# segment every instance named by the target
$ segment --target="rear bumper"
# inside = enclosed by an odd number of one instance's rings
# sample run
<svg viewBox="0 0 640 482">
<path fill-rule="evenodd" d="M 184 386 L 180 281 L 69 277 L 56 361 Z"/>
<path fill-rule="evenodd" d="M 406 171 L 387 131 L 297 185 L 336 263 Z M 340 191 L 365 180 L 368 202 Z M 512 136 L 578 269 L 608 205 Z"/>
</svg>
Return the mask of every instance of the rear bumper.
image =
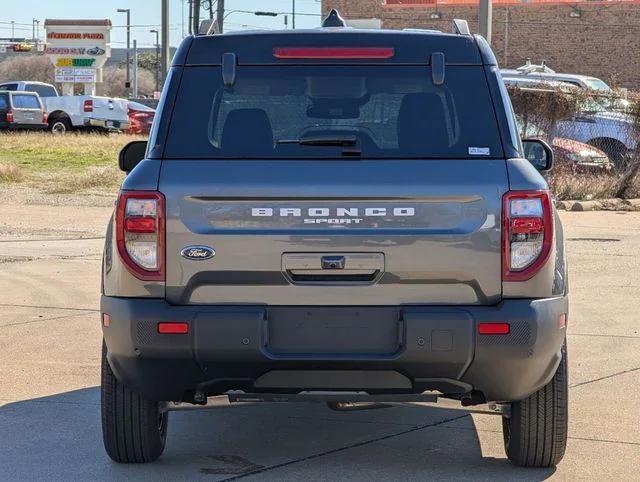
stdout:
<svg viewBox="0 0 640 482">
<path fill-rule="evenodd" d="M 373 393 L 421 393 L 427 390 L 437 390 L 450 395 L 479 391 L 490 401 L 509 401 L 522 399 L 544 386 L 552 377 L 560 360 L 565 328 L 559 326 L 560 314 L 567 314 L 567 298 L 505 300 L 496 306 L 458 306 L 346 307 L 174 306 L 160 299 L 120 298 L 102 296 L 101 310 L 110 316 L 110 324 L 103 329 L 110 364 L 119 381 L 152 400 L 190 400 L 196 390 L 211 396 L 228 391 L 297 393 L 304 390 L 343 390 Z M 479 322 L 510 322 L 510 333 L 506 335 L 478 335 Z M 158 334 L 157 322 L 184 321 L 189 324 L 189 333 L 180 335 Z M 384 321 L 394 319 L 394 326 Z"/>
<path fill-rule="evenodd" d="M 89 118 L 84 120 L 84 127 L 96 127 L 105 129 L 110 130 L 124 130 L 129 129 L 131 125 L 129 121 L 118 121 L 98 119 Z"/>
</svg>

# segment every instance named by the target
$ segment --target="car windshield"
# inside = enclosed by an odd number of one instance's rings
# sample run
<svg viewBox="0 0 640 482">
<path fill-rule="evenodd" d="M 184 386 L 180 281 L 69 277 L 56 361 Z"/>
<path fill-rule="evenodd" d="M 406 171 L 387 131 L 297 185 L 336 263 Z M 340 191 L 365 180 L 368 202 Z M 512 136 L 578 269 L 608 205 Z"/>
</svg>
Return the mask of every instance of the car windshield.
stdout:
<svg viewBox="0 0 640 482">
<path fill-rule="evenodd" d="M 234 86 L 224 87 L 220 67 L 185 67 L 164 154 L 167 158 L 194 157 L 231 158 L 333 158 L 351 155 L 374 158 L 438 158 L 501 157 L 502 151 L 496 119 L 483 68 L 474 66 L 447 66 L 444 85 L 435 86 L 428 66 L 239 66 Z"/>
<path fill-rule="evenodd" d="M 611 92 L 612 88 L 603 81 L 597 78 L 585 78 L 584 81 L 590 89 L 602 91 L 607 92 Z"/>
<path fill-rule="evenodd" d="M 128 106 L 131 109 L 143 112 L 154 112 L 156 111 L 152 108 L 143 104 L 136 102 L 129 101 Z"/>
</svg>

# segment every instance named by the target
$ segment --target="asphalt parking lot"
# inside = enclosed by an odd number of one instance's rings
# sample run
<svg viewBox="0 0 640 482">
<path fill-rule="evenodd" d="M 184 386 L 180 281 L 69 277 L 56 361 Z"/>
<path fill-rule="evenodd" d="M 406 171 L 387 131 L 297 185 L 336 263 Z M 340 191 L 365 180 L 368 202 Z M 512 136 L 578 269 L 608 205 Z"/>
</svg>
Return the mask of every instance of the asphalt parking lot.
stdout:
<svg viewBox="0 0 640 482">
<path fill-rule="evenodd" d="M 123 467 L 109 461 L 102 447 L 99 404 L 100 331 L 98 310 L 100 263 L 104 228 L 111 208 L 77 205 L 73 207 L 14 204 L 7 200 L 0 202 L 0 480 L 112 480 L 130 478 L 137 480 L 202 479 L 292 480 L 509 479 L 598 479 L 637 480 L 640 462 L 640 212 L 603 212 L 563 213 L 570 262 L 571 306 L 568 334 L 570 362 L 570 439 L 565 460 L 554 470 L 529 470 L 512 467 L 503 453 L 500 418 L 488 415 L 472 415 L 448 406 L 397 406 L 389 409 L 341 413 L 316 404 L 249 404 L 217 407 L 209 411 L 171 413 L 167 451 L 156 464 Z"/>
</svg>

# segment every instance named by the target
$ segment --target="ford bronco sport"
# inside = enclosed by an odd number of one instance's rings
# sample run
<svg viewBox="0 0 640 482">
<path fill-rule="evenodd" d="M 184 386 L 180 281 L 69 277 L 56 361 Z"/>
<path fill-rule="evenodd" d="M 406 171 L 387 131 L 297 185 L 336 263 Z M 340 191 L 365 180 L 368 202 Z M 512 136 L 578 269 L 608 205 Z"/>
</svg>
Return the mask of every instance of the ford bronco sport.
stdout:
<svg viewBox="0 0 640 482">
<path fill-rule="evenodd" d="M 107 454 L 117 462 L 149 462 L 159 457 L 165 446 L 168 412 L 184 403 L 207 405 L 209 397 L 227 395 L 230 401 L 322 400 L 330 403 L 432 401 L 445 396 L 466 406 L 489 403 L 502 415 L 507 458 L 521 466 L 553 466 L 563 457 L 567 435 L 567 281 L 562 229 L 541 171 L 551 169 L 552 152 L 541 140 L 519 140 L 513 112 L 492 51 L 484 38 L 471 35 L 460 21 L 455 33 L 361 30 L 337 27 L 295 31 L 239 32 L 185 38 L 173 60 L 148 143 L 131 143 L 122 150 L 119 164 L 127 173 L 107 235 L 104 256 L 101 306 L 104 341 L 101 384 L 103 433 Z"/>
</svg>

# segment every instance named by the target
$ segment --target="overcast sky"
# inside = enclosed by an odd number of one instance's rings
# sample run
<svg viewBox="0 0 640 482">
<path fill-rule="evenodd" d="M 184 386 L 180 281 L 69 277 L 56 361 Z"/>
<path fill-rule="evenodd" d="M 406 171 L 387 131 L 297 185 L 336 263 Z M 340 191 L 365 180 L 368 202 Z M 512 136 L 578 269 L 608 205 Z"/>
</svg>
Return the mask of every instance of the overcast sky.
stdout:
<svg viewBox="0 0 640 482">
<path fill-rule="evenodd" d="M 19 38 L 32 38 L 32 19 L 40 20 L 40 37 L 43 38 L 42 24 L 45 18 L 86 18 L 110 18 L 114 26 L 111 33 L 112 47 L 124 47 L 126 39 L 126 14 L 115 12 L 119 8 L 130 8 L 131 15 L 132 35 L 140 46 L 152 46 L 155 42 L 155 34 L 149 33 L 150 29 L 159 28 L 161 17 L 161 0 L 3 0 L 0 12 L 0 38 L 11 37 L 11 21 L 14 21 L 15 36 Z M 233 10 L 258 11 L 271 11 L 289 14 L 289 27 L 291 23 L 292 0 L 226 0 L 225 5 L 228 16 L 225 22 L 225 30 L 233 30 L 255 28 L 284 28 L 284 14 L 277 17 L 266 17 L 256 16 L 251 13 L 233 12 Z M 170 45 L 177 45 L 187 30 L 188 9 L 186 0 L 169 0 L 170 10 Z M 296 0 L 296 28 L 316 27 L 320 24 L 321 0 Z M 301 15 L 306 13 L 314 15 Z"/>
</svg>

